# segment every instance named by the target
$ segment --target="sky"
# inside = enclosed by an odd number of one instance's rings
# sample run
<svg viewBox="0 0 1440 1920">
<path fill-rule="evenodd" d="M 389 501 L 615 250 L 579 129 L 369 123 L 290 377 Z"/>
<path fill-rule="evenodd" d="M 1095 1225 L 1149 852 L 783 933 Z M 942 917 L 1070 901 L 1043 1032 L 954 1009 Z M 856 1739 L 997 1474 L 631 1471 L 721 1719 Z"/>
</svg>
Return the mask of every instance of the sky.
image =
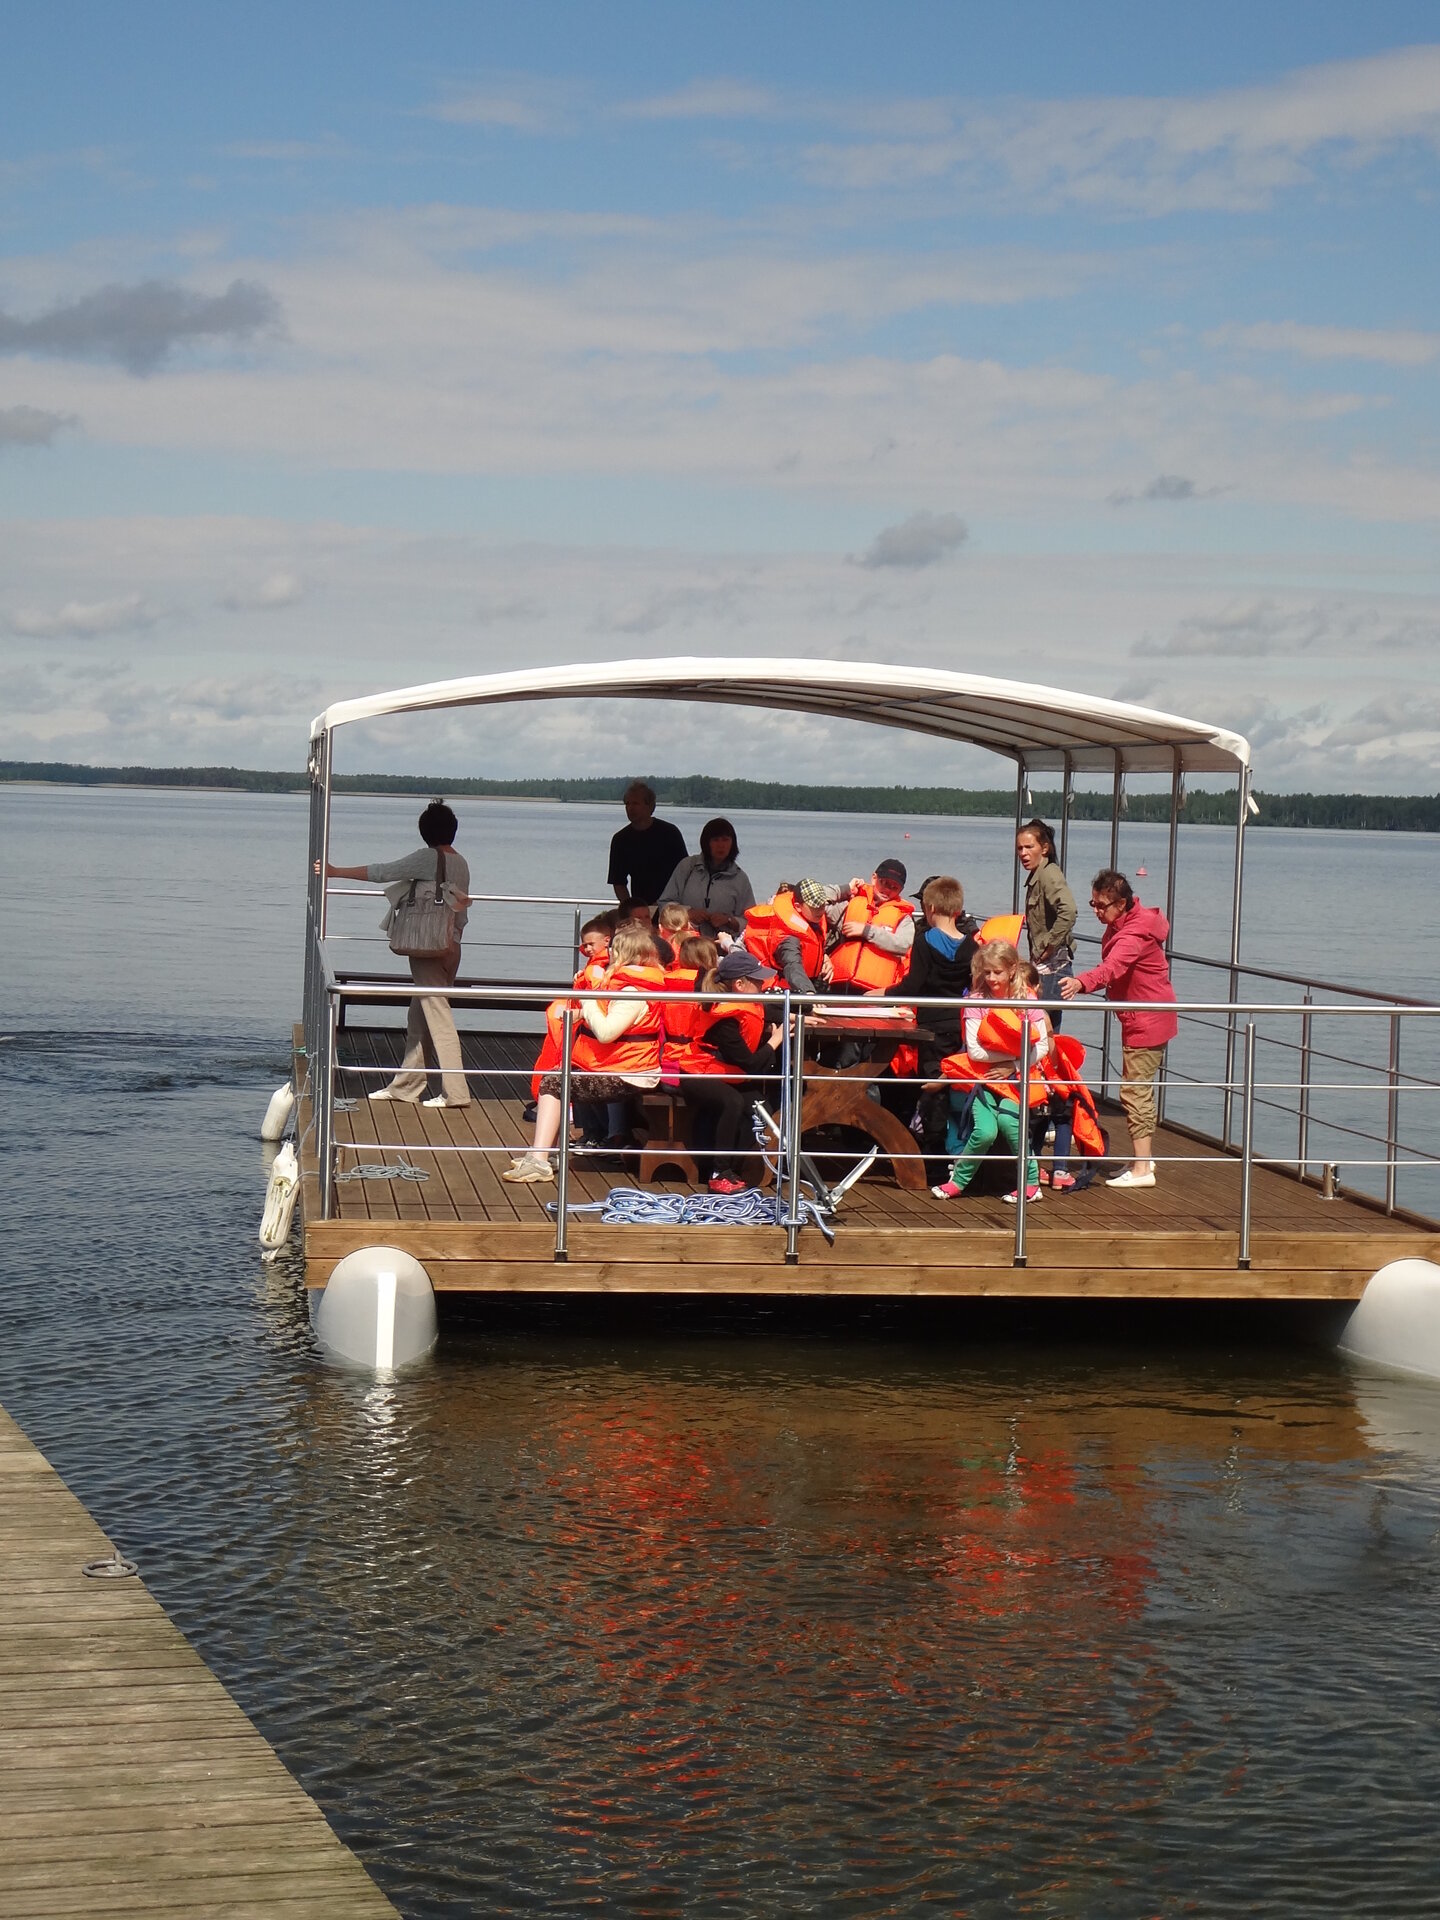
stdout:
<svg viewBox="0 0 1440 1920">
<path fill-rule="evenodd" d="M 1262 788 L 1434 792 L 1440 732 L 1440 12 L 1429 4 L 983 5 L 424 4 L 52 5 L 11 15 L 0 110 L 0 758 L 299 768 L 312 715 L 333 700 L 432 679 L 532 665 L 683 654 L 790 655 L 947 667 L 1155 705 L 1248 734 Z M 564 705 L 410 718 L 342 736 L 342 768 L 458 774 L 672 772 L 1006 784 L 1001 761 L 881 730 L 711 709 Z"/>
</svg>

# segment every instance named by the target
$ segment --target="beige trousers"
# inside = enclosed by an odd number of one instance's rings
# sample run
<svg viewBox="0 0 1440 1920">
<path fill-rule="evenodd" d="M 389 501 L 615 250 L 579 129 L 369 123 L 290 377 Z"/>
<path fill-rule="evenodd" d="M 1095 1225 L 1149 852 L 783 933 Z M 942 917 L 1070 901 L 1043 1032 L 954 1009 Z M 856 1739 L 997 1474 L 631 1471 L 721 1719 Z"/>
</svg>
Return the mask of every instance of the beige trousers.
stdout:
<svg viewBox="0 0 1440 1920">
<path fill-rule="evenodd" d="M 1161 1046 L 1145 1048 L 1122 1047 L 1122 1080 L 1119 1090 L 1119 1100 L 1128 1122 L 1132 1138 L 1151 1138 L 1156 1131 L 1158 1121 L 1155 1088 L 1155 1082 L 1164 1059 L 1165 1048 Z"/>
<path fill-rule="evenodd" d="M 430 1069 L 440 1070 L 444 1097 L 450 1106 L 468 1105 L 470 1096 L 464 1075 L 460 1043 L 449 1001 L 442 995 L 429 994 L 409 1002 L 405 1051 L 401 1068 L 387 1089 L 395 1098 L 415 1103 L 425 1097 Z M 411 956 L 409 962 L 413 980 L 420 986 L 451 986 L 457 975 L 461 952 L 456 946 L 442 958 Z"/>
</svg>

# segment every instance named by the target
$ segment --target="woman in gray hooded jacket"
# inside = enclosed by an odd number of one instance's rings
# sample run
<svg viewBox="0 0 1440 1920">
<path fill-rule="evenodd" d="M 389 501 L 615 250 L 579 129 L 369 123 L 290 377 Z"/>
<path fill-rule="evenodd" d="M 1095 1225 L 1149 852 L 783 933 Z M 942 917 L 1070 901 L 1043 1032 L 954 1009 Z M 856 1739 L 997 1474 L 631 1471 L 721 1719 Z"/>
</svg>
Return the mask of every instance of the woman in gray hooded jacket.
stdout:
<svg viewBox="0 0 1440 1920">
<path fill-rule="evenodd" d="M 738 933 L 746 910 L 756 903 L 750 879 L 738 865 L 738 839 L 731 821 L 718 817 L 707 822 L 700 833 L 700 852 L 679 863 L 662 891 L 659 905 L 675 901 L 689 909 L 691 922 L 699 931 Z"/>
</svg>

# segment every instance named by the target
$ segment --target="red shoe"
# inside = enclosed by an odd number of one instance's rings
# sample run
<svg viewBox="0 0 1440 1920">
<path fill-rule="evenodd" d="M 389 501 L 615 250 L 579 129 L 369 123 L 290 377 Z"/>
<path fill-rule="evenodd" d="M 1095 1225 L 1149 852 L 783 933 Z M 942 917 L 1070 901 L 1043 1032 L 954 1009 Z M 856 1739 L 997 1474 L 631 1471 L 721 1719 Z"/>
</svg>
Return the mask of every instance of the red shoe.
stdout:
<svg viewBox="0 0 1440 1920">
<path fill-rule="evenodd" d="M 1075 1189 L 1077 1183 L 1074 1175 L 1066 1171 L 1061 1171 L 1054 1174 L 1050 1183 L 1054 1191 L 1063 1192 Z"/>
<path fill-rule="evenodd" d="M 715 1174 L 708 1180 L 708 1191 L 712 1194 L 727 1196 L 737 1194 L 746 1190 L 746 1182 L 732 1175 Z"/>
</svg>

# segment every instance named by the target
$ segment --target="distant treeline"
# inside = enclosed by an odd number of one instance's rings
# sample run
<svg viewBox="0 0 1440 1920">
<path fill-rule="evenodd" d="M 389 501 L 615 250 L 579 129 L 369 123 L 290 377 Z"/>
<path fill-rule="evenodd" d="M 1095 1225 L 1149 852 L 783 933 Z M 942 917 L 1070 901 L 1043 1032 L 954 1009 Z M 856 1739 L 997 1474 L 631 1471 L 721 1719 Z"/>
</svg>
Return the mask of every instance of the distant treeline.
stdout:
<svg viewBox="0 0 1440 1920">
<path fill-rule="evenodd" d="M 335 776 L 334 791 L 344 793 L 479 796 L 616 804 L 630 778 L 648 779 L 663 806 L 704 810 L 845 812 L 921 816 L 1014 817 L 1015 789 L 965 789 L 945 787 L 862 787 L 661 774 L 506 779 L 362 774 Z M 1257 826 L 1440 832 L 1440 797 L 1343 794 L 1260 794 Z M 179 768 L 85 766 L 66 763 L 0 761 L 0 781 L 174 788 L 189 787 L 280 793 L 307 791 L 305 774 L 217 767 Z M 1182 813 L 1187 824 L 1235 825 L 1236 791 L 1191 790 Z M 1127 795 L 1124 818 L 1133 822 L 1168 822 L 1169 792 Z M 1111 792 L 1075 791 L 1071 818 L 1089 821 L 1110 819 Z M 1054 820 L 1060 805 L 1060 791 L 1034 789 L 1030 810 Z"/>
</svg>

